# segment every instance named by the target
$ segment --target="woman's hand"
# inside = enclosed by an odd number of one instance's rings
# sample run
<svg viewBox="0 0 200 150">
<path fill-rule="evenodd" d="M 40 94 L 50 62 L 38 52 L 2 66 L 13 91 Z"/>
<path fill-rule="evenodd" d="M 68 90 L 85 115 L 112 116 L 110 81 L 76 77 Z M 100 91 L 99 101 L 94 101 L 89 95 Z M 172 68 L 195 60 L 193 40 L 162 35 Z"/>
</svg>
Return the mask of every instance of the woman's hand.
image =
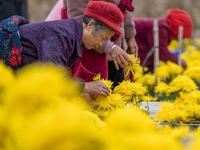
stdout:
<svg viewBox="0 0 200 150">
<path fill-rule="evenodd" d="M 114 63 L 117 70 L 119 70 L 119 66 L 123 68 L 124 68 L 129 65 L 126 63 L 126 60 L 131 63 L 132 63 L 131 59 L 130 59 L 125 51 L 118 46 L 116 45 L 112 50 L 110 53 L 112 57 Z"/>
<path fill-rule="evenodd" d="M 85 82 L 85 86 L 83 92 L 83 93 L 87 93 L 91 95 L 91 96 L 98 95 L 102 95 L 106 97 L 107 96 L 110 94 L 110 90 L 107 85 L 105 85 L 102 81 L 98 80 L 98 81 Z"/>
</svg>

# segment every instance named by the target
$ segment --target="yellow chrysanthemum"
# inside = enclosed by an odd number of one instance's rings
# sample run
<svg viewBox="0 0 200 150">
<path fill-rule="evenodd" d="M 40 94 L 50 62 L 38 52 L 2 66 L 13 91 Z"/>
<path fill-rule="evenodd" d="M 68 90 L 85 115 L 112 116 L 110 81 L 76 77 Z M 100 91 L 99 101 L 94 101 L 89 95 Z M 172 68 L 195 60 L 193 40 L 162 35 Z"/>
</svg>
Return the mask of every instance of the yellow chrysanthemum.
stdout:
<svg viewBox="0 0 200 150">
<path fill-rule="evenodd" d="M 155 129 L 155 125 L 152 119 L 144 112 L 138 108 L 132 107 L 128 107 L 130 108 L 124 108 L 118 109 L 114 111 L 110 114 L 106 120 L 107 123 L 111 130 L 114 130 L 115 134 L 120 133 L 131 134 L 129 133 L 136 134 L 145 133 L 154 131 Z M 141 123 L 142 121 L 142 125 Z"/>
<path fill-rule="evenodd" d="M 172 81 L 169 86 L 170 86 L 170 88 L 168 92 L 171 90 L 171 92 L 174 92 L 180 90 L 187 92 L 189 92 L 193 90 L 196 90 L 197 88 L 197 87 L 193 80 L 188 77 L 184 76 L 185 75 L 182 75 L 178 76 L 174 79 Z M 171 89 L 174 88 L 174 91 Z"/>
<path fill-rule="evenodd" d="M 101 95 L 97 96 L 95 100 L 92 103 L 94 107 L 94 108 L 93 112 L 97 113 L 97 115 L 103 114 L 103 116 L 108 115 L 109 112 L 116 108 L 120 108 L 125 106 L 125 102 L 124 104 L 123 99 L 121 95 L 117 93 L 115 94 L 110 94 L 109 96 L 105 97 Z"/>
<path fill-rule="evenodd" d="M 111 106 L 112 108 L 110 101 L 110 96 L 105 97 L 101 95 L 99 95 L 92 103 L 94 107 L 98 107 L 102 109 L 103 110 L 111 110 Z"/>
<path fill-rule="evenodd" d="M 166 65 L 158 67 L 156 71 L 156 75 L 161 78 L 165 78 L 169 77 L 170 73 L 169 74 L 168 67 Z"/>
<path fill-rule="evenodd" d="M 155 88 L 158 93 L 160 93 L 167 92 L 169 88 L 169 87 L 166 83 L 162 82 L 159 82 Z"/>
<path fill-rule="evenodd" d="M 167 65 L 168 71 L 171 76 L 174 76 L 182 73 L 183 70 L 182 67 L 170 61 L 167 61 Z"/>
<path fill-rule="evenodd" d="M 133 53 L 132 55 L 128 55 L 129 57 L 132 61 L 132 63 L 125 62 L 129 64 L 128 65 L 125 69 L 124 71 L 127 72 L 127 76 L 131 71 L 132 75 L 134 75 L 135 71 L 139 71 L 139 68 L 138 70 L 140 63 L 140 59 L 135 57 L 135 56 Z"/>
<path fill-rule="evenodd" d="M 125 104 L 122 97 L 119 93 L 115 93 L 117 94 L 111 94 L 110 97 L 110 101 L 111 105 L 115 108 L 120 108 L 125 106 Z"/>
<path fill-rule="evenodd" d="M 186 76 L 191 78 L 192 79 L 196 80 L 200 80 L 200 75 L 199 77 L 200 71 L 200 66 L 194 66 L 189 68 L 182 74 L 186 75 Z"/>
<path fill-rule="evenodd" d="M 121 94 L 122 95 L 143 95 L 147 92 L 146 87 L 145 89 L 141 83 L 136 83 L 135 81 L 135 83 L 128 81 L 124 81 L 122 82 L 117 86 L 115 87 L 114 92 L 117 93 Z"/>
<path fill-rule="evenodd" d="M 155 81 L 156 79 L 155 74 L 148 73 L 143 76 L 145 82 L 142 84 L 149 86 L 154 86 L 155 85 Z"/>
</svg>

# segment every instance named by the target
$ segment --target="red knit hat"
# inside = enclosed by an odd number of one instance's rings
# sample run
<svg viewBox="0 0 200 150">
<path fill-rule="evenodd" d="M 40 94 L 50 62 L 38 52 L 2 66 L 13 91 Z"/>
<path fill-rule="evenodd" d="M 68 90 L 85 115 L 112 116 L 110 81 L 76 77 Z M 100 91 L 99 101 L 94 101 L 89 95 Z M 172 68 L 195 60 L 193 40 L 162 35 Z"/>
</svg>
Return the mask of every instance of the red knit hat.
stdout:
<svg viewBox="0 0 200 150">
<path fill-rule="evenodd" d="M 116 31 L 117 32 L 121 34 L 122 34 L 122 30 L 120 28 L 121 23 L 122 23 L 124 18 L 119 8 L 115 5 L 109 2 L 101 1 L 92 1 L 88 3 L 86 13 L 85 11 L 84 16 L 88 16 L 98 20 L 105 24 Z"/>
<path fill-rule="evenodd" d="M 193 24 L 192 20 L 190 16 L 187 12 L 176 8 L 177 9 L 170 9 L 169 12 L 168 12 L 166 17 L 167 17 L 169 21 L 170 27 L 174 36 L 175 37 L 177 38 L 178 36 L 179 26 L 183 26 L 183 38 L 188 38 L 192 36 L 193 28 Z"/>
</svg>

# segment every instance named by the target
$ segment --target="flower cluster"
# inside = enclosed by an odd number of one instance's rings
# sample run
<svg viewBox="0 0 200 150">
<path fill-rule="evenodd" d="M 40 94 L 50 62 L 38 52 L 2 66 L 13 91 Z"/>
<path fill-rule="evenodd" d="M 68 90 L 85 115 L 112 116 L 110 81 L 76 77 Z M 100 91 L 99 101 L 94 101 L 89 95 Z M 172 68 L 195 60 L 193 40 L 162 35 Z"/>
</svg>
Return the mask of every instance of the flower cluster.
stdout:
<svg viewBox="0 0 200 150">
<path fill-rule="evenodd" d="M 156 119 L 160 121 L 168 120 L 168 122 L 172 121 L 173 122 L 177 122 L 177 121 L 181 122 L 182 121 L 194 121 L 192 120 L 200 119 L 200 91 L 199 91 L 196 90 L 189 93 L 182 93 L 179 97 L 174 100 L 174 102 L 167 102 L 162 104 L 160 108 L 160 110 L 156 115 Z"/>
<path fill-rule="evenodd" d="M 124 81 L 122 82 L 112 90 L 112 82 L 108 80 L 100 79 L 100 75 L 98 75 L 94 77 L 93 80 L 100 80 L 110 88 L 110 92 L 111 91 L 109 96 L 105 97 L 101 95 L 97 95 L 96 94 L 95 99 L 92 103 L 94 107 L 94 114 L 95 112 L 98 116 L 105 117 L 114 109 L 117 108 L 121 108 L 127 106 L 125 107 L 132 105 L 138 105 L 140 102 L 145 101 L 150 101 L 157 100 L 147 94 L 147 90 L 141 83 L 133 82 L 129 81 L 131 80 Z"/>
<path fill-rule="evenodd" d="M 120 108 L 125 106 L 125 104 L 122 100 L 122 96 L 121 95 L 117 93 L 113 93 L 112 88 L 112 84 L 114 83 L 109 80 L 107 80 L 101 79 L 101 75 L 98 75 L 94 77 L 93 80 L 100 80 L 109 87 L 110 91 L 110 95 L 106 97 L 105 97 L 101 95 L 96 95 L 94 101 L 93 100 L 92 104 L 94 107 L 93 112 L 99 116 L 103 117 L 107 116 L 110 112 L 111 111 L 115 108 Z"/>
<path fill-rule="evenodd" d="M 103 122 L 90 108 L 89 108 L 84 99 L 80 97 L 79 86 L 75 81 L 66 77 L 66 70 L 52 64 L 38 64 L 27 66 L 14 74 L 10 69 L 0 63 L 0 69 L 5 81 L 9 81 L 10 87 L 2 82 L 1 86 L 4 90 L 0 92 L 1 97 L 0 120 L 0 149 L 19 150 L 42 150 L 47 149 L 58 150 L 77 150 L 86 149 L 111 150 L 115 149 L 124 150 L 137 149 L 160 150 L 184 150 L 184 138 L 195 142 L 190 142 L 189 149 L 199 145 L 199 131 L 194 133 L 189 131 L 189 128 L 180 127 L 176 128 L 172 128 L 163 126 L 161 127 L 146 113 L 137 107 L 130 105 L 126 108 L 119 105 L 118 109 L 113 109 Z M 124 81 L 118 88 L 114 89 L 115 92 L 111 93 L 109 100 L 105 102 L 103 100 L 98 104 L 103 108 L 110 107 L 107 102 L 112 103 L 119 104 L 123 102 L 126 94 L 129 98 L 131 93 L 137 96 L 145 96 L 146 89 L 139 83 L 132 83 L 129 81 Z M 200 96 L 199 91 L 193 91 L 197 93 L 192 93 L 187 97 L 182 95 L 181 99 L 186 104 L 188 99 L 192 99 L 191 103 L 199 102 Z M 113 84 L 109 81 L 100 79 L 111 88 Z M 197 107 L 192 111 L 199 115 Z M 97 101 L 102 98 L 97 97 Z M 114 100 L 119 102 L 112 102 Z"/>
<path fill-rule="evenodd" d="M 187 77 L 184 75 L 180 75 L 178 76 L 172 80 L 169 84 L 167 84 L 163 82 L 159 82 L 157 86 L 155 88 L 158 93 L 163 97 L 162 100 L 173 100 L 177 98 L 178 96 L 179 98 L 180 93 L 188 93 L 192 91 L 197 90 L 197 87 L 194 81 L 188 77 Z"/>
<path fill-rule="evenodd" d="M 172 63 L 174 62 L 167 61 L 166 64 L 162 63 L 161 64 L 157 69 L 156 72 L 156 76 L 162 79 L 163 80 L 167 81 L 167 80 L 175 78 L 175 77 L 183 72 L 183 71 L 182 67 L 177 65 L 178 64 Z M 168 84 L 170 81 L 172 80 L 168 81 Z"/>
</svg>

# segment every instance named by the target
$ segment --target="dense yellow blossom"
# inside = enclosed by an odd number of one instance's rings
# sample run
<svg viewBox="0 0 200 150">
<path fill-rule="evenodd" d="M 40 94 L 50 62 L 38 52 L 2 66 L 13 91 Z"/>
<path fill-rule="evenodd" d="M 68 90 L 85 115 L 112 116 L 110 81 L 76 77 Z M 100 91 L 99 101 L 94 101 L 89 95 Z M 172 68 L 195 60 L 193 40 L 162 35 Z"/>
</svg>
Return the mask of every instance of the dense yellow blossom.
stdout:
<svg viewBox="0 0 200 150">
<path fill-rule="evenodd" d="M 167 61 L 168 70 L 170 74 L 170 75 L 174 76 L 182 73 L 183 70 L 182 67 L 170 61 Z"/>
<path fill-rule="evenodd" d="M 163 66 L 158 67 L 156 71 L 156 75 L 161 78 L 165 78 L 169 77 L 170 74 L 168 70 L 168 66 L 167 65 L 163 65 Z"/>
<path fill-rule="evenodd" d="M 184 53 L 181 57 L 181 58 L 186 60 L 189 64 L 195 62 L 199 62 L 200 56 L 200 51 L 196 51 L 192 52 L 188 51 Z M 196 63 L 196 64 L 200 65 L 200 64 Z M 190 68 L 190 65 L 189 66 Z"/>
<path fill-rule="evenodd" d="M 121 95 L 117 93 L 115 94 L 110 94 L 109 96 L 105 97 L 101 95 L 100 95 L 97 97 L 96 98 L 92 103 L 94 107 L 94 112 L 100 116 L 102 116 L 106 117 L 109 113 L 112 110 L 116 108 L 120 108 L 125 106 L 125 104 L 123 100 Z M 105 114 L 104 112 L 105 110 Z"/>
<path fill-rule="evenodd" d="M 11 150 L 44 150 L 48 149 L 55 150 L 67 150 L 65 149 L 75 150 L 86 149 L 91 150 L 95 149 L 102 150 L 130 150 L 134 149 L 138 150 L 142 149 L 155 150 L 184 150 L 182 149 L 194 150 L 199 149 L 200 135 L 200 128 L 191 132 L 188 127 L 181 127 L 171 128 L 168 126 L 158 126 L 157 121 L 167 121 L 169 126 L 170 123 L 181 123 L 185 121 L 193 121 L 200 118 L 200 92 L 192 79 L 199 80 L 198 73 L 200 65 L 200 53 L 191 46 L 187 46 L 186 49 L 190 49 L 181 56 L 186 59 L 188 64 L 188 69 L 181 75 L 175 76 L 182 73 L 180 67 L 170 62 L 161 65 L 160 73 L 160 77 L 165 78 L 170 76 L 174 76 L 171 83 L 163 83 L 166 81 L 159 82 L 155 89 L 159 93 L 166 93 L 166 97 L 177 94 L 172 101 L 162 102 L 159 111 L 156 115 L 154 121 L 145 111 L 140 109 L 139 105 L 134 105 L 135 103 L 143 101 L 152 101 L 158 98 L 147 95 L 147 90 L 155 85 L 155 74 L 135 74 L 135 82 L 125 81 L 121 83 L 106 97 L 96 95 L 93 104 L 93 108 L 88 106 L 84 98 L 80 97 L 79 83 L 66 77 L 67 70 L 52 64 L 45 64 L 41 63 L 29 66 L 23 68 L 14 75 L 11 69 L 0 63 L 0 96 L 1 100 L 0 119 L 0 149 Z M 101 79 L 101 75 L 97 75 L 93 80 L 100 80 L 112 89 L 112 81 Z M 103 122 L 100 118 L 104 118 Z M 142 69 L 140 65 L 139 69 Z"/>
<path fill-rule="evenodd" d="M 169 84 L 170 88 L 168 91 L 168 93 L 176 92 L 177 91 L 181 90 L 187 92 L 191 92 L 189 91 L 196 90 L 197 88 L 197 87 L 193 80 L 188 77 L 187 77 L 183 75 L 180 75 L 178 76 Z"/>
<path fill-rule="evenodd" d="M 176 98 L 174 102 L 170 102 L 162 104 L 160 110 L 156 115 L 156 118 L 160 121 L 168 120 L 169 121 L 185 121 L 194 120 L 200 118 L 200 107 L 199 102 L 200 92 L 198 91 L 193 91 L 189 93 L 180 93 L 180 97 Z M 171 114 L 175 113 L 174 114 L 174 115 Z"/>
<path fill-rule="evenodd" d="M 182 74 L 186 75 L 186 76 L 191 78 L 192 79 L 196 80 L 200 80 L 200 75 L 199 77 L 200 71 L 200 66 L 193 66 L 189 68 Z"/>
<path fill-rule="evenodd" d="M 156 79 L 154 74 L 152 74 L 148 73 L 144 75 L 144 79 L 145 81 L 144 85 L 154 86 L 155 84 L 155 79 Z"/>
<path fill-rule="evenodd" d="M 185 111 L 183 111 L 184 107 L 184 105 L 177 105 L 182 108 L 179 108 L 179 109 L 174 106 L 178 106 L 173 104 L 174 103 L 166 102 L 168 103 L 161 104 L 160 111 L 156 114 L 155 118 L 159 121 L 161 121 L 161 122 L 166 120 L 170 122 L 171 121 L 183 120 L 186 121 L 187 119 L 186 115 L 187 117 L 187 115 Z"/>
<path fill-rule="evenodd" d="M 94 107 L 97 107 L 102 109 L 103 110 L 111 110 L 112 108 L 112 106 L 110 102 L 110 96 L 105 97 L 101 95 L 99 95 L 92 103 Z"/>
<path fill-rule="evenodd" d="M 156 90 L 156 92 L 160 93 L 167 92 L 169 88 L 169 87 L 166 83 L 162 82 L 159 82 L 155 88 Z"/>
<path fill-rule="evenodd" d="M 119 133 L 132 134 L 138 134 L 143 133 L 152 132 L 156 131 L 156 124 L 154 124 L 154 121 L 150 118 L 148 116 L 145 112 L 135 107 L 131 107 L 127 108 L 124 108 L 118 109 L 112 112 L 111 113 L 107 118 L 106 121 L 108 124 L 109 128 L 115 132 L 115 134 Z"/>
<path fill-rule="evenodd" d="M 147 93 L 147 89 L 140 83 L 134 82 L 136 83 L 128 81 L 124 81 L 119 84 L 119 85 L 114 88 L 114 93 L 116 93 L 120 94 L 123 98 L 124 101 L 125 99 L 126 104 L 133 103 L 137 103 L 142 101 L 143 100 L 142 97 Z"/>
<path fill-rule="evenodd" d="M 181 67 L 174 63 L 170 61 L 166 61 L 168 62 L 164 64 L 159 66 L 156 71 L 156 75 L 161 78 L 164 79 L 165 79 L 171 76 L 173 79 L 174 77 L 175 76 L 182 73 L 183 70 L 182 67 Z"/>
</svg>

